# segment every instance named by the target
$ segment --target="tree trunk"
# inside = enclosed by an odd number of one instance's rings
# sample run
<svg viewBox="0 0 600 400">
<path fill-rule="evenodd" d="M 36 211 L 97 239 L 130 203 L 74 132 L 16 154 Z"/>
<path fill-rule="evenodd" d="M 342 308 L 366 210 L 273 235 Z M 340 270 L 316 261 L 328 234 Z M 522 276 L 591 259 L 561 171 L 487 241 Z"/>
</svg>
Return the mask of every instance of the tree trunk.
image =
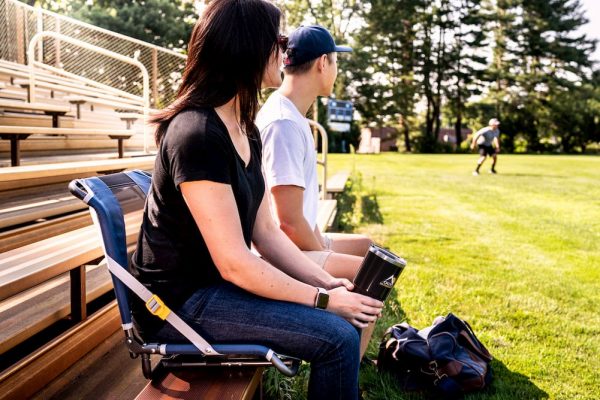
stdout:
<svg viewBox="0 0 600 400">
<path fill-rule="evenodd" d="M 457 111 L 455 125 L 455 129 L 456 147 L 460 149 L 460 145 L 462 142 L 462 116 L 460 108 L 458 108 Z"/>
<path fill-rule="evenodd" d="M 412 151 L 410 142 L 409 133 L 409 128 L 407 120 L 402 116 L 400 117 L 400 121 L 402 128 L 402 134 L 404 139 L 405 149 L 408 153 Z"/>
</svg>

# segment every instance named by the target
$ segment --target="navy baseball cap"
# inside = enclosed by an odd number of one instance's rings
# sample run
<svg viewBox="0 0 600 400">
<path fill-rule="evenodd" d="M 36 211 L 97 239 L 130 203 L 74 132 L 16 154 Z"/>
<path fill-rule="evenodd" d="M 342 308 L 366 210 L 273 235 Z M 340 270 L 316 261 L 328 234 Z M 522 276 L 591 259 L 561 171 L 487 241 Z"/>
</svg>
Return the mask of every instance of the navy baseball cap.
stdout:
<svg viewBox="0 0 600 400">
<path fill-rule="evenodd" d="M 284 66 L 294 66 L 302 64 L 315 59 L 324 54 L 335 52 L 351 52 L 352 48 L 345 46 L 337 46 L 332 36 L 325 28 L 315 25 L 310 26 L 302 26 L 293 31 L 289 36 L 286 53 L 284 57 Z"/>
</svg>

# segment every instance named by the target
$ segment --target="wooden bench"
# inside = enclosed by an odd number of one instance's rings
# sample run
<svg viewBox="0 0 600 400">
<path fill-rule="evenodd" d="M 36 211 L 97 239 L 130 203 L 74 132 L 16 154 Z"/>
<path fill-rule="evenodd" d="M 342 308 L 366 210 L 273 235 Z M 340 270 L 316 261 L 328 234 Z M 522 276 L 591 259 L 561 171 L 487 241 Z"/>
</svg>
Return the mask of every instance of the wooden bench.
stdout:
<svg viewBox="0 0 600 400">
<path fill-rule="evenodd" d="M 11 166 L 20 166 L 20 141 L 26 139 L 31 135 L 53 135 L 76 136 L 107 136 L 111 139 L 117 140 L 118 154 L 119 159 L 124 157 L 124 140 L 129 138 L 135 134 L 131 131 L 121 130 L 93 129 L 60 128 L 28 127 L 8 126 L 0 126 L 0 138 L 11 141 Z"/>
<path fill-rule="evenodd" d="M 344 189 L 350 175 L 349 172 L 343 171 L 337 173 L 331 177 L 327 179 L 327 183 L 326 188 L 327 191 L 326 196 L 328 198 L 333 198 L 333 196 L 344 191 Z"/>
<path fill-rule="evenodd" d="M 46 345 L 39 348 L 6 369 L 0 372 L 0 400 L 25 399 L 31 398 L 38 392 L 59 376 L 72 365 L 91 353 L 105 348 L 107 339 L 120 329 L 120 323 L 118 311 L 115 300 L 95 313 L 86 320 L 77 324 Z M 111 368 L 121 371 L 120 366 L 111 366 Z M 113 382 L 109 381 L 104 384 L 109 387 Z M 103 397 L 101 392 L 95 398 Z M 119 332 L 121 339 L 123 333 Z"/>
<path fill-rule="evenodd" d="M 260 396 L 251 397 L 261 380 L 263 368 L 241 369 L 208 369 L 189 371 L 178 371 L 149 383 L 143 378 L 138 360 L 131 360 L 122 343 L 122 332 L 117 332 L 105 340 L 101 346 L 88 354 L 36 394 L 35 399 L 59 398 L 65 400 L 94 399 L 98 398 L 127 400 L 164 399 L 200 399 L 205 400 L 238 399 L 259 399 Z M 106 368 L 117 364 L 120 368 Z"/>
<path fill-rule="evenodd" d="M 14 249 L 65 233 L 70 231 L 88 226 L 92 224 L 92 219 L 87 210 L 79 212 L 72 213 L 62 216 L 54 217 L 48 220 L 37 221 L 33 223 L 29 223 L 24 226 L 3 230 L 0 234 L 0 253 Z"/>
<path fill-rule="evenodd" d="M 111 95 L 99 88 L 92 86 L 84 85 L 74 81 L 52 76 L 38 76 L 36 72 L 35 86 L 43 88 L 63 92 L 95 99 L 115 102 L 124 106 L 142 109 L 141 102 L 141 98 L 136 98 L 136 96 L 123 92 L 124 96 Z M 19 79 L 13 79 L 13 84 L 20 86 L 29 91 L 30 79 Z"/>
<path fill-rule="evenodd" d="M 104 173 L 117 172 L 129 169 L 136 169 L 149 170 L 153 169 L 155 156 L 150 155 L 148 156 L 104 160 L 86 161 L 77 161 L 73 162 L 23 166 L 4 168 L 0 168 L 0 191 L 29 187 L 58 182 L 66 182 L 72 179 L 91 176 Z"/>
<path fill-rule="evenodd" d="M 0 301 L 4 300 L 23 291 L 31 288 L 63 273 L 73 271 L 78 274 L 82 266 L 89 264 L 103 256 L 103 253 L 96 226 L 88 226 L 47 239 L 5 252 L 0 255 Z M 142 210 L 126 215 L 127 243 L 136 243 L 142 215 Z"/>
<path fill-rule="evenodd" d="M 143 112 L 143 106 L 138 103 L 138 105 L 121 102 L 117 100 L 107 100 L 100 97 L 96 97 L 80 95 L 70 95 L 63 98 L 70 103 L 76 105 L 77 119 L 81 119 L 81 105 L 86 103 L 97 104 L 114 107 L 114 108 L 121 107 L 127 107 L 127 109 L 136 112 Z"/>
<path fill-rule="evenodd" d="M 4 327 L 0 331 L 0 355 L 60 320 L 68 317 L 71 311 L 70 306 L 70 277 L 67 273 L 46 282 L 12 297 L 0 303 L 0 318 Z M 91 265 L 86 268 L 86 289 L 85 300 L 87 304 L 112 290 L 112 283 L 105 262 L 98 265 Z"/>
<path fill-rule="evenodd" d="M 38 220 L 69 213 L 76 211 L 86 209 L 85 204 L 72 196 L 66 189 L 53 193 L 42 193 L 46 189 L 42 187 L 38 196 L 31 196 L 24 198 L 17 198 L 4 202 L 0 202 L 0 229 L 16 226 Z"/>
<path fill-rule="evenodd" d="M 161 377 L 150 382 L 134 399 L 139 400 L 162 399 L 183 400 L 194 400 L 198 399 L 211 400 L 231 399 L 250 400 L 254 397 L 256 390 L 260 383 L 264 368 L 246 367 L 231 369 L 205 369 L 201 371 L 188 369 L 165 372 Z"/>
<path fill-rule="evenodd" d="M 318 212 L 317 217 L 317 225 L 320 231 L 323 232 L 327 231 L 333 224 L 337 210 L 337 201 L 332 199 L 325 200 L 319 200 Z"/>
<path fill-rule="evenodd" d="M 59 117 L 64 115 L 71 110 L 69 107 L 60 106 L 48 104 L 40 103 L 34 103 L 24 102 L 5 100 L 0 99 L 0 110 L 8 110 L 31 111 L 38 111 L 43 113 L 52 117 L 52 128 L 59 128 Z"/>
<path fill-rule="evenodd" d="M 0 89 L 0 99 L 21 101 L 23 102 L 27 100 L 25 94 L 17 90 L 4 89 Z"/>
</svg>

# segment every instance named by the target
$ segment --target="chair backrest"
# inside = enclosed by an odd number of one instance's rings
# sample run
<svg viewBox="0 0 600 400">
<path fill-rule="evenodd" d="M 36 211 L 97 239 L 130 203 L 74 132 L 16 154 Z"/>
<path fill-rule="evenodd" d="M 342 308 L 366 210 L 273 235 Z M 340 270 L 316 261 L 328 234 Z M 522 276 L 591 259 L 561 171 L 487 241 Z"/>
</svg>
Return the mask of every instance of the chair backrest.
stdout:
<svg viewBox="0 0 600 400">
<path fill-rule="evenodd" d="M 128 261 L 125 220 L 125 215 L 143 210 L 147 194 L 151 184 L 151 175 L 145 171 L 136 170 L 96 177 L 73 180 L 69 185 L 70 191 L 77 197 L 89 205 L 94 222 L 99 228 L 105 255 L 111 258 L 121 265 L 127 267 Z M 120 314 L 124 329 L 131 326 L 132 322 L 129 304 L 129 290 L 121 281 L 111 274 Z"/>
</svg>

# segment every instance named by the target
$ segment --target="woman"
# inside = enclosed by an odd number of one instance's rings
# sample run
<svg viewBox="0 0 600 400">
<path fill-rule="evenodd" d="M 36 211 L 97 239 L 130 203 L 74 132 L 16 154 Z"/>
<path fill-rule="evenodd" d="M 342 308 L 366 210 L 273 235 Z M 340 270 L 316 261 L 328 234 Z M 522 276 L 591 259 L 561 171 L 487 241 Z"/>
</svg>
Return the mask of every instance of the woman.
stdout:
<svg viewBox="0 0 600 400">
<path fill-rule="evenodd" d="M 282 353 L 310 361 L 312 366 L 309 390 L 309 398 L 356 398 L 358 392 L 359 338 L 357 328 L 363 328 L 380 314 L 382 303 L 349 291 L 353 286 L 348 280 L 334 278 L 303 255 L 272 220 L 265 192 L 261 166 L 261 148 L 260 137 L 253 123 L 258 106 L 258 97 L 261 86 L 278 86 L 281 82 L 279 67 L 283 60 L 278 44 L 285 45 L 285 40 L 278 36 L 280 13 L 275 6 L 265 0 L 216 0 L 210 3 L 195 27 L 188 48 L 188 58 L 177 100 L 156 117 L 158 151 L 151 189 L 149 193 L 137 249 L 133 258 L 132 272 L 209 342 L 262 344 Z M 151 316 L 139 304 L 134 306 L 136 322 L 146 337 L 153 336 L 161 340 L 175 340 L 181 337 L 174 329 Z M 315 309 L 316 300 L 324 306 L 323 288 L 330 291 L 326 310 Z M 252 241 L 265 260 L 255 256 L 249 249 Z"/>
</svg>

